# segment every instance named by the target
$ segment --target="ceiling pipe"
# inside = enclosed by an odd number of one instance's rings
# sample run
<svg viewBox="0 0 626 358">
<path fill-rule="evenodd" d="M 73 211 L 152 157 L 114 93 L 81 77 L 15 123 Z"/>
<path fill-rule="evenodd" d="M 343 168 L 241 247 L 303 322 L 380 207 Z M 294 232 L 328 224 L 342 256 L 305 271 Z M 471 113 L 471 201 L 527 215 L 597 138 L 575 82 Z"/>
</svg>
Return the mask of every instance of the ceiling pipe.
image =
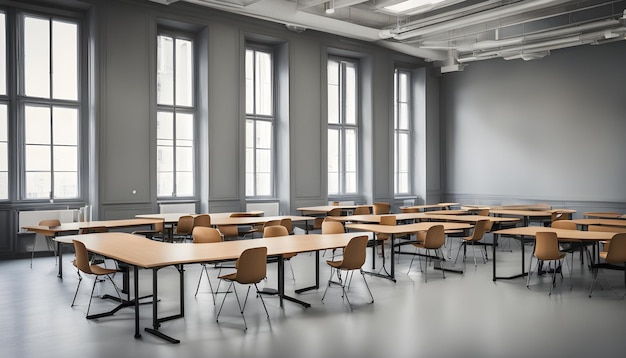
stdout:
<svg viewBox="0 0 626 358">
<path fill-rule="evenodd" d="M 598 41 L 606 39 L 607 35 L 605 31 L 601 30 L 575 36 L 571 36 L 566 38 L 546 41 L 523 45 L 518 47 L 476 53 L 466 56 L 461 56 L 456 60 L 460 63 L 463 63 L 500 57 L 506 57 L 511 58 L 517 54 L 543 52 L 585 44 L 592 44 Z M 622 27 L 611 30 L 615 33 L 626 34 L 626 27 Z"/>
<path fill-rule="evenodd" d="M 392 30 L 382 30 L 380 33 L 381 38 L 393 38 L 397 40 L 406 40 L 414 37 L 423 36 L 435 32 L 447 31 L 483 22 L 497 20 L 503 17 L 521 14 L 525 12 L 541 9 L 550 6 L 566 2 L 566 0 L 537 0 L 533 1 L 525 1 L 511 5 L 500 7 L 493 10 L 489 10 L 475 14 L 459 18 L 458 19 L 408 31 L 403 30 L 399 28 Z"/>
</svg>

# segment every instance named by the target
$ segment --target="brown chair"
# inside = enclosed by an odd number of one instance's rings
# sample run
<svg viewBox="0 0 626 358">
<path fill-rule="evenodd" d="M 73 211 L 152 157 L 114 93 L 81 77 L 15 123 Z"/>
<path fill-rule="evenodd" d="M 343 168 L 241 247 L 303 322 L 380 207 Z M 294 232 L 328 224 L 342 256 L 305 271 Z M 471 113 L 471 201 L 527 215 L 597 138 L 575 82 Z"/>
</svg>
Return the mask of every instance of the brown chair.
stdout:
<svg viewBox="0 0 626 358">
<path fill-rule="evenodd" d="M 323 222 L 324 222 L 326 218 L 327 217 L 340 216 L 341 216 L 342 212 L 342 208 L 334 208 L 327 213 L 326 217 L 324 217 L 319 217 L 315 218 L 313 225 L 314 226 L 309 226 L 309 230 L 320 230 Z"/>
<path fill-rule="evenodd" d="M 94 290 L 100 276 L 105 276 L 113 285 L 120 301 L 122 300 L 117 286 L 110 275 L 121 271 L 117 269 L 104 268 L 94 264 L 90 264 L 89 259 L 89 255 L 85 245 L 81 242 L 73 239 L 73 243 L 75 251 L 75 260 L 72 262 L 77 269 L 79 279 L 77 287 L 71 306 L 73 307 L 75 302 L 82 279 L 81 271 L 85 274 L 94 275 L 95 277 L 91 292 L 86 315 L 88 317 Z"/>
<path fill-rule="evenodd" d="M 466 248 L 469 243 L 472 247 L 472 251 L 475 267 L 477 267 L 476 257 L 474 247 L 476 245 L 482 246 L 483 250 L 481 252 L 483 256 L 484 263 L 487 263 L 487 253 L 486 249 L 485 244 L 481 242 L 487 230 L 490 220 L 484 219 L 476 222 L 471 236 L 463 237 L 460 245 L 459 250 L 455 259 L 456 264 L 460 252 L 462 248 L 464 252 L 463 258 L 466 259 Z"/>
<path fill-rule="evenodd" d="M 194 220 L 195 222 L 194 216 L 190 215 L 184 215 L 179 217 L 174 233 L 174 238 L 178 238 L 182 243 L 186 240 L 191 238 L 192 231 L 194 226 Z"/>
<path fill-rule="evenodd" d="M 626 228 L 622 227 L 617 227 L 601 225 L 588 225 L 587 228 L 588 231 L 615 232 L 613 233 L 626 233 Z M 600 243 L 602 243 L 602 251 L 603 251 L 607 252 L 609 248 L 610 244 L 611 241 L 605 241 Z"/>
<path fill-rule="evenodd" d="M 567 266 L 567 260 L 565 260 L 567 253 L 560 251 L 557 236 L 557 234 L 553 232 L 537 232 L 535 238 L 535 244 L 534 253 L 530 260 L 527 283 L 527 287 L 529 287 L 532 274 L 532 263 L 534 256 L 537 260 L 536 268 L 539 269 L 539 262 L 545 263 L 545 261 L 559 263 L 551 269 L 552 275 L 552 280 L 549 295 L 552 293 L 552 288 L 555 284 L 557 270 L 560 271 L 562 276 L 562 270 L 559 270 L 564 262 Z M 571 284 L 571 270 L 569 267 L 570 277 L 570 286 Z"/>
<path fill-rule="evenodd" d="M 411 244 L 416 248 L 416 252 L 411 261 L 407 274 L 410 272 L 413 260 L 418 254 L 418 249 L 426 250 L 426 254 L 419 254 L 419 256 L 424 256 L 426 259 L 426 270 L 423 270 L 425 278 L 425 282 L 427 282 L 427 272 L 429 258 L 432 262 L 433 257 L 437 258 L 440 262 L 445 261 L 441 248 L 445 243 L 445 233 L 443 225 L 436 225 L 429 228 L 423 238 L 423 241 Z M 434 251 L 434 256 L 428 254 L 431 250 Z M 445 274 L 444 270 L 441 270 L 444 280 L 445 278 Z M 420 263 L 420 269 L 421 267 L 421 259 L 419 259 Z"/>
<path fill-rule="evenodd" d="M 364 215 L 371 214 L 370 207 L 366 205 L 360 205 L 355 208 L 353 212 L 353 215 Z"/>
<path fill-rule="evenodd" d="M 345 228 L 343 224 L 341 222 L 332 220 L 324 220 L 321 225 L 321 233 L 324 234 L 336 234 L 345 233 Z"/>
<path fill-rule="evenodd" d="M 390 214 L 391 213 L 390 208 L 390 204 L 385 202 L 375 202 L 373 205 L 373 214 L 378 215 Z"/>
<path fill-rule="evenodd" d="M 61 224 L 60 220 L 56 219 L 51 219 L 47 220 L 43 220 L 38 223 L 39 226 L 44 226 L 51 227 L 60 226 Z M 56 245 L 54 241 L 54 236 L 45 236 L 46 243 L 48 247 L 48 250 L 52 250 L 54 252 L 54 256 L 57 256 Z M 30 268 L 32 268 L 37 237 L 36 234 L 31 251 L 31 255 Z"/>
<path fill-rule="evenodd" d="M 289 236 L 288 230 L 285 226 L 279 225 L 272 225 L 264 228 L 263 237 L 266 238 L 285 236 Z M 298 254 L 294 253 L 287 253 L 282 255 L 283 260 L 288 261 L 291 271 L 293 280 L 295 281 L 295 276 L 290 260 L 290 259 Z"/>
<path fill-rule="evenodd" d="M 321 301 L 323 301 L 330 286 L 335 281 L 332 281 L 333 273 L 336 273 L 339 284 L 342 289 L 342 297 L 345 297 L 349 305 L 351 310 L 353 310 L 353 308 L 348 297 L 346 287 L 347 273 L 346 276 L 346 280 L 342 279 L 341 272 L 346 271 L 352 272 L 358 269 L 362 276 L 371 299 L 371 303 L 373 303 L 374 299 L 364 274 L 362 267 L 366 259 L 366 251 L 368 239 L 369 238 L 365 235 L 352 238 L 343 250 L 343 257 L 340 261 L 328 260 L 326 262 L 331 268 L 330 278 Z"/>
<path fill-rule="evenodd" d="M 194 217 L 194 221 L 193 226 L 194 228 L 199 226 L 204 227 L 211 227 L 211 219 L 209 214 L 199 214 Z"/>
<path fill-rule="evenodd" d="M 230 284 L 225 294 L 216 318 L 216 322 L 219 322 L 219 316 L 223 307 L 227 295 L 232 289 L 235 293 L 240 312 L 244 321 L 245 330 L 247 326 L 244 314 L 244 311 L 251 285 L 254 285 L 258 296 L 261 300 L 268 319 L 269 319 L 269 314 L 266 307 L 261 293 L 258 288 L 257 284 L 265 278 L 267 267 L 267 247 L 257 247 L 244 250 L 236 262 L 235 267 L 237 271 L 227 275 L 219 276 L 219 279 L 230 282 Z M 248 285 L 248 290 L 242 307 L 236 289 L 233 288 L 235 282 L 244 285 Z"/>
<path fill-rule="evenodd" d="M 617 233 L 610 241 L 610 245 L 607 251 L 603 251 L 599 253 L 600 257 L 605 262 L 598 263 L 592 265 L 592 274 L 593 278 L 589 293 L 589 297 L 591 297 L 594 288 L 598 280 L 599 269 L 612 269 L 624 271 L 624 283 L 626 289 L 626 233 Z M 623 300 L 626 295 L 626 292 L 622 297 Z"/>
<path fill-rule="evenodd" d="M 294 231 L 292 220 L 291 218 L 282 218 L 279 223 L 280 226 L 284 226 L 286 228 L 289 235 L 293 235 L 294 233 L 293 229 Z"/>
<path fill-rule="evenodd" d="M 193 244 L 215 243 L 224 241 L 223 240 L 222 234 L 216 229 L 209 227 L 202 226 L 198 226 L 193 228 L 192 235 Z M 201 274 L 199 278 L 196 291 L 194 296 L 197 296 L 203 273 L 206 273 L 214 303 L 215 306 L 215 297 L 216 293 L 213 289 L 207 267 L 208 262 L 203 262 L 205 263 L 201 263 Z"/>
<path fill-rule="evenodd" d="M 154 224 L 154 229 L 152 230 L 139 230 L 131 232 L 131 234 L 140 235 L 141 235 L 153 240 L 164 240 L 164 234 L 163 232 L 164 228 L 164 224 L 163 222 L 159 222 Z"/>
</svg>

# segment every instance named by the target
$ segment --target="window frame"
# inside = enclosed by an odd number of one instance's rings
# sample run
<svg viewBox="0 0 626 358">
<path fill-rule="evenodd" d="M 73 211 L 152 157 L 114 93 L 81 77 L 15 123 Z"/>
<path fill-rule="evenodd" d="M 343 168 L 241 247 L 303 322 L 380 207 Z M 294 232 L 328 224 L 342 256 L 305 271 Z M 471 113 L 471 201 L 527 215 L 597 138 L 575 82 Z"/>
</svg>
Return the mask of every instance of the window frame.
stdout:
<svg viewBox="0 0 626 358">
<path fill-rule="evenodd" d="M 15 168 L 17 178 L 16 187 L 17 197 L 7 199 L 28 202 L 70 202 L 78 200 L 84 200 L 86 187 L 86 159 L 88 155 L 84 149 L 86 145 L 84 133 L 86 127 L 87 117 L 84 111 L 86 97 L 85 92 L 87 87 L 84 74 L 85 69 L 84 26 L 82 18 L 78 15 L 74 16 L 62 15 L 51 12 L 43 12 L 18 9 L 12 13 L 13 19 L 7 19 L 7 25 L 12 21 L 16 22 L 15 33 L 7 33 L 7 37 L 13 36 L 16 41 L 14 55 L 18 58 L 7 58 L 7 62 L 14 61 L 15 78 L 7 78 L 8 84 L 7 92 L 14 91 L 14 95 L 9 96 L 9 107 L 15 105 L 15 112 L 9 111 L 9 117 L 16 114 L 17 122 L 17 133 L 15 143 L 9 145 L 9 151 L 13 148 L 19 148 Z M 54 99 L 54 75 L 52 70 L 54 53 L 53 48 L 53 32 L 49 32 L 50 56 L 48 63 L 50 69 L 49 98 L 26 95 L 25 78 L 25 19 L 28 17 L 47 20 L 51 31 L 55 22 L 70 23 L 76 25 L 76 99 Z M 27 106 L 38 107 L 46 107 L 50 109 L 50 162 L 50 166 L 47 171 L 50 175 L 50 189 L 48 197 L 27 197 L 26 138 L 26 110 Z M 55 147 L 63 147 L 67 145 L 55 144 L 53 140 L 54 124 L 54 110 L 58 108 L 68 108 L 75 109 L 77 114 L 76 133 L 76 195 L 72 197 L 58 197 L 55 193 L 55 177 L 54 152 Z M 9 163 L 9 187 L 12 187 L 11 182 L 11 163 Z M 12 67 L 7 63 L 7 67 Z"/>
<path fill-rule="evenodd" d="M 156 196 L 158 201 L 181 200 L 186 200 L 195 199 L 198 195 L 199 189 L 198 172 L 196 163 L 198 159 L 198 128 L 199 124 L 198 117 L 198 83 L 197 78 L 199 62 L 199 50 L 196 34 L 170 28 L 166 26 L 159 26 L 157 30 L 156 37 L 157 44 L 156 49 L 156 77 L 155 86 L 158 86 L 158 60 L 160 56 L 158 44 L 159 37 L 163 36 L 172 38 L 174 40 L 186 40 L 192 43 L 191 47 L 193 52 L 191 56 L 193 62 L 191 67 L 192 71 L 191 98 L 192 102 L 190 106 L 176 104 L 176 70 L 173 71 L 173 91 L 172 104 L 165 104 L 159 103 L 158 87 L 155 87 L 156 122 L 158 127 L 158 121 L 159 113 L 167 113 L 172 115 L 172 172 L 172 193 L 169 195 L 159 195 L 159 176 L 160 174 L 158 162 L 159 158 L 159 146 L 158 128 L 155 134 L 156 143 L 156 161 L 155 165 L 156 175 Z M 192 193 L 189 195 L 179 195 L 178 190 L 178 172 L 186 172 L 177 170 L 177 149 L 187 146 L 177 145 L 177 115 L 191 115 L 193 122 L 192 126 L 193 130 L 191 149 L 192 156 L 191 165 Z M 176 47 L 174 44 L 173 49 L 173 68 L 176 69 Z"/>
<path fill-rule="evenodd" d="M 411 160 L 411 154 L 414 148 L 412 138 L 414 129 L 413 120 L 414 117 L 412 105 L 412 71 L 402 68 L 395 68 L 394 71 L 394 129 L 394 194 L 396 197 L 403 196 L 408 196 L 412 194 L 413 189 L 412 182 L 410 179 L 413 172 L 413 164 Z M 406 161 L 407 187 L 407 191 L 399 191 L 400 174 L 399 163 L 399 143 L 401 134 L 407 137 L 407 152 L 405 157 Z M 408 111 L 407 128 L 399 128 L 399 108 L 401 103 L 405 103 Z M 398 94 L 400 90 L 400 82 L 398 77 L 402 74 L 407 76 L 406 102 L 402 102 Z"/>
<path fill-rule="evenodd" d="M 361 117 L 360 108 L 361 104 L 360 89 L 360 63 L 359 59 L 339 56 L 328 56 L 327 66 L 331 61 L 338 62 L 339 66 L 338 77 L 338 82 L 339 88 L 338 93 L 339 117 L 337 123 L 330 123 L 330 107 L 327 113 L 327 154 L 329 162 L 330 160 L 330 131 L 336 131 L 339 133 L 338 138 L 338 145 L 339 151 L 337 179 L 338 183 L 338 192 L 328 192 L 329 197 L 350 197 L 358 194 L 360 185 L 359 179 L 360 165 L 360 135 Z M 347 107 L 346 102 L 347 84 L 346 64 L 350 64 L 354 67 L 355 79 L 354 88 L 355 102 L 353 105 L 355 119 L 355 123 L 346 123 L 346 113 Z M 347 192 L 347 169 L 348 165 L 347 136 L 348 132 L 354 132 L 354 162 L 355 190 Z M 330 184 L 330 170 L 327 179 Z M 330 75 L 327 69 L 327 80 Z M 327 94 L 327 102 L 331 95 Z M 331 85 L 327 82 L 327 87 Z"/>
<path fill-rule="evenodd" d="M 254 99 L 252 99 L 253 107 L 253 113 L 248 113 L 247 106 L 247 82 L 244 86 L 245 90 L 245 130 L 244 137 L 248 137 L 248 123 L 252 122 L 253 132 L 253 147 L 248 147 L 247 140 L 244 141 L 245 154 L 244 158 L 245 166 L 245 195 L 246 199 L 264 199 L 275 198 L 276 194 L 276 147 L 277 109 L 277 88 L 276 51 L 274 47 L 254 42 L 248 41 L 245 45 L 245 53 L 252 50 L 254 62 L 251 66 L 255 72 L 253 76 L 253 81 L 257 81 L 256 70 L 256 53 L 260 52 L 269 54 L 271 59 L 271 63 L 270 67 L 272 84 L 271 85 L 272 96 L 271 105 L 271 115 L 258 114 L 256 110 L 256 82 L 253 82 L 253 91 Z M 259 149 L 255 141 L 258 125 L 261 122 L 271 124 L 271 133 L 272 137 L 270 141 L 269 156 L 271 161 L 269 174 L 270 192 L 268 195 L 259 195 L 259 186 L 257 178 L 259 173 L 257 169 L 257 156 Z M 248 194 L 250 189 L 247 184 L 247 179 L 249 174 L 248 167 L 248 151 L 250 148 L 253 154 L 252 167 L 251 171 L 253 178 L 254 187 L 251 195 Z M 244 76 L 247 80 L 247 63 L 244 63 Z"/>
</svg>

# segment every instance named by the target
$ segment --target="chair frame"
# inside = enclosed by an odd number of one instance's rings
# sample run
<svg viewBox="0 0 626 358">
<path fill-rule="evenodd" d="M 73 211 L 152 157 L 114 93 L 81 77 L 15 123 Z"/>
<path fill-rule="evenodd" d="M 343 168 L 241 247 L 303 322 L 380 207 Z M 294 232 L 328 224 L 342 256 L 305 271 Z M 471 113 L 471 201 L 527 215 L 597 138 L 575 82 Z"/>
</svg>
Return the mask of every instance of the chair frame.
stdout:
<svg viewBox="0 0 626 358">
<path fill-rule="evenodd" d="M 605 255 L 603 254 L 605 262 L 597 263 L 592 265 L 592 282 L 590 287 L 589 296 L 590 298 L 592 296 L 593 290 L 598 281 L 599 269 L 605 269 L 624 270 L 624 285 L 626 289 L 626 233 L 617 233 L 610 241 L 610 245 Z M 626 291 L 621 298 L 623 301 L 626 296 Z M 623 266 L 620 266 L 619 263 L 623 263 Z"/>
<path fill-rule="evenodd" d="M 427 282 L 428 262 L 435 258 L 441 262 L 445 261 L 445 257 L 441 248 L 444 246 L 446 238 L 445 231 L 443 225 L 436 225 L 429 228 L 426 232 L 423 242 L 411 244 L 415 247 L 415 253 L 411 260 L 407 273 L 409 275 L 415 256 L 418 256 L 421 271 L 424 272 L 425 282 Z M 422 256 L 426 258 L 425 269 L 422 269 L 421 262 L 421 258 Z M 419 249 L 426 250 L 425 254 L 417 253 Z M 443 278 L 445 279 L 445 270 L 441 269 Z M 434 255 L 429 255 L 430 251 L 434 251 Z M 432 240 L 440 240 L 433 244 Z M 440 235 L 442 237 L 436 237 Z"/>
<path fill-rule="evenodd" d="M 567 262 L 567 253 L 559 250 L 559 245 L 556 233 L 552 232 L 537 232 L 535 236 L 535 243 L 533 253 L 530 258 L 527 281 L 527 288 L 530 288 L 530 282 L 533 270 L 532 265 L 533 258 L 537 258 L 537 262 L 535 266 L 535 269 L 539 270 L 539 263 L 547 261 L 554 262 L 558 262 L 558 266 L 556 264 L 552 271 L 550 290 L 548 295 L 551 296 L 552 292 L 552 288 L 556 286 L 556 275 L 559 266 L 561 267 L 560 274 L 563 279 L 563 272 L 562 268 L 564 263 L 568 268 L 570 279 L 570 291 L 572 288 L 572 282 L 571 277 L 572 271 Z M 540 252 L 540 256 L 537 256 L 537 248 L 539 247 L 542 251 L 551 248 L 547 246 L 552 246 L 551 250 L 554 250 L 547 255 L 555 255 L 552 257 L 544 257 L 544 252 Z"/>
</svg>

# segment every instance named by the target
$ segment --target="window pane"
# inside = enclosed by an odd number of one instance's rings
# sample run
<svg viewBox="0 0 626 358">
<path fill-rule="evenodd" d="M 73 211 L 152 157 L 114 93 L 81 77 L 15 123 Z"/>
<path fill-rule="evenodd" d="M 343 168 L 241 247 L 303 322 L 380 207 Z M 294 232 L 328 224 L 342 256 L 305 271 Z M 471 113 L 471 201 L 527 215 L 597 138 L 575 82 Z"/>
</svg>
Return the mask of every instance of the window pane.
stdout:
<svg viewBox="0 0 626 358">
<path fill-rule="evenodd" d="M 409 127 L 409 105 L 406 103 L 399 103 L 398 105 L 399 109 L 397 114 L 398 116 L 398 129 L 408 129 Z"/>
<path fill-rule="evenodd" d="M 357 145 L 356 130 L 346 130 L 345 134 L 346 136 L 345 153 L 346 151 L 345 160 L 346 171 L 351 172 L 356 172 L 357 164 Z"/>
<path fill-rule="evenodd" d="M 7 105 L 3 104 L 0 104 L 0 200 L 5 200 L 9 198 L 8 195 L 8 144 L 7 140 L 8 136 L 7 134 L 8 128 L 7 123 Z"/>
<path fill-rule="evenodd" d="M 31 199 L 50 199 L 51 181 L 51 176 L 49 172 L 26 172 L 25 176 L 26 198 Z"/>
<path fill-rule="evenodd" d="M 157 181 L 157 196 L 172 196 L 174 191 L 173 186 L 174 181 L 174 177 L 173 172 L 170 171 L 166 172 L 159 172 L 157 175 L 158 180 Z"/>
<path fill-rule="evenodd" d="M 338 173 L 330 173 L 329 171 L 328 176 L 328 190 L 329 194 L 338 194 L 339 192 L 339 177 Z"/>
<path fill-rule="evenodd" d="M 164 172 L 173 172 L 173 148 L 170 146 L 157 146 L 157 171 L 161 173 Z"/>
<path fill-rule="evenodd" d="M 246 91 L 246 114 L 254 114 L 254 59 L 254 51 L 250 50 L 246 50 L 245 69 Z"/>
<path fill-rule="evenodd" d="M 409 192 L 408 177 L 408 173 L 399 173 L 398 185 L 398 189 L 397 192 L 400 193 L 407 193 Z"/>
<path fill-rule="evenodd" d="M 60 171 L 70 171 L 77 172 L 78 168 L 77 160 L 78 154 L 77 147 L 55 146 L 53 150 L 53 165 L 55 172 Z"/>
<path fill-rule="evenodd" d="M 246 189 L 246 196 L 254 196 L 255 194 L 254 190 L 255 190 L 254 186 L 255 180 L 254 173 L 252 172 L 246 172 L 245 181 Z"/>
<path fill-rule="evenodd" d="M 5 142 L 0 142 L 0 172 L 7 172 L 8 170 L 8 144 Z M 1 196 L 0 199 L 2 198 Z"/>
<path fill-rule="evenodd" d="M 254 131 L 255 121 L 253 120 L 246 120 L 246 125 L 245 142 L 246 148 L 254 148 L 255 140 L 254 142 L 255 134 L 255 129 Z"/>
<path fill-rule="evenodd" d="M 258 51 L 256 53 L 256 75 L 255 79 L 256 83 L 256 114 L 269 116 L 273 114 L 273 86 L 272 63 L 272 58 L 270 53 Z"/>
<path fill-rule="evenodd" d="M 53 98 L 57 99 L 74 100 L 78 100 L 78 26 L 75 24 L 56 21 L 52 21 L 52 54 Z"/>
<path fill-rule="evenodd" d="M 191 107 L 193 103 L 193 42 L 186 40 L 176 39 L 176 104 L 180 106 L 187 106 Z"/>
<path fill-rule="evenodd" d="M 354 64 L 348 63 L 346 66 L 345 103 L 345 124 L 356 124 L 357 120 L 357 91 L 356 74 L 356 70 Z"/>
<path fill-rule="evenodd" d="M 0 172 L 0 199 L 7 199 L 9 198 L 8 193 L 8 172 Z"/>
<path fill-rule="evenodd" d="M 269 196 L 272 194 L 271 187 L 271 175 L 268 173 L 258 173 L 256 177 L 257 185 L 257 191 L 256 195 L 259 196 Z"/>
<path fill-rule="evenodd" d="M 264 148 L 268 149 L 272 147 L 272 123 L 267 121 L 257 121 L 256 134 L 256 148 Z"/>
<path fill-rule="evenodd" d="M 246 148 L 246 173 L 254 173 L 254 167 L 255 163 L 254 158 L 254 149 L 252 148 Z"/>
<path fill-rule="evenodd" d="M 346 172 L 346 179 L 345 177 L 346 185 L 345 193 L 356 193 L 357 191 L 357 177 L 355 172 Z"/>
<path fill-rule="evenodd" d="M 186 144 L 179 141 L 192 141 L 194 134 L 194 126 L 193 115 L 189 114 L 180 114 L 180 113 L 176 115 L 176 131 L 177 145 Z"/>
<path fill-rule="evenodd" d="M 55 188 L 54 189 L 54 198 L 73 198 L 78 196 L 78 176 L 77 172 L 55 172 L 54 177 Z"/>
<path fill-rule="evenodd" d="M 399 171 L 404 172 L 408 172 L 408 161 L 409 163 L 408 156 L 409 152 L 408 145 L 409 145 L 408 140 L 408 134 L 404 133 L 400 133 L 398 136 L 398 150 L 397 154 Z"/>
<path fill-rule="evenodd" d="M 6 21 L 4 13 L 0 13 L 0 95 L 7 95 L 7 67 L 6 38 Z M 1 195 L 2 193 L 0 192 L 0 198 L 4 198 Z M 0 182 L 0 188 L 2 183 Z"/>
<path fill-rule="evenodd" d="M 72 145 L 76 146 L 78 143 L 78 110 L 73 108 L 53 107 L 53 144 L 58 145 Z"/>
<path fill-rule="evenodd" d="M 45 19 L 40 19 L 27 16 L 24 19 L 24 93 L 28 96 L 46 98 L 50 98 L 50 32 L 49 21 Z"/>
<path fill-rule="evenodd" d="M 172 105 L 174 96 L 174 63 L 173 65 L 174 54 L 173 39 L 170 37 L 162 36 L 158 36 L 157 61 L 157 104 L 166 105 Z"/>
<path fill-rule="evenodd" d="M 332 173 L 338 173 L 340 168 L 339 159 L 339 151 L 340 147 L 339 138 L 339 130 L 328 129 L 328 171 L 329 175 Z"/>
<path fill-rule="evenodd" d="M 191 147 L 177 147 L 176 152 L 176 171 L 191 171 L 193 168 L 193 151 Z"/>
<path fill-rule="evenodd" d="M 328 66 L 328 123 L 339 123 L 340 113 L 340 107 L 339 103 L 340 99 L 339 82 L 339 66 L 338 62 L 334 61 L 329 61 Z"/>
<path fill-rule="evenodd" d="M 25 167 L 26 171 L 50 171 L 51 167 L 50 146 L 34 145 L 25 145 Z M 48 192 L 50 189 L 48 187 Z"/>
<path fill-rule="evenodd" d="M 403 102 L 407 102 L 408 100 L 408 75 L 402 72 L 398 74 L 398 101 Z"/>
<path fill-rule="evenodd" d="M 257 149 L 256 154 L 256 169 L 258 173 L 270 173 L 271 171 L 271 151 L 269 150 L 261 150 Z"/>
<path fill-rule="evenodd" d="M 194 187 L 193 182 L 193 172 L 186 171 L 186 172 L 177 171 L 176 176 L 176 191 L 177 196 L 193 196 L 194 192 L 193 187 Z"/>
<path fill-rule="evenodd" d="M 157 139 L 162 140 L 173 140 L 174 136 L 173 131 L 174 126 L 173 123 L 173 114 L 168 112 L 157 112 Z"/>
<path fill-rule="evenodd" d="M 29 144 L 50 144 L 50 109 L 47 107 L 43 107 L 25 106 L 25 142 Z"/>
</svg>

